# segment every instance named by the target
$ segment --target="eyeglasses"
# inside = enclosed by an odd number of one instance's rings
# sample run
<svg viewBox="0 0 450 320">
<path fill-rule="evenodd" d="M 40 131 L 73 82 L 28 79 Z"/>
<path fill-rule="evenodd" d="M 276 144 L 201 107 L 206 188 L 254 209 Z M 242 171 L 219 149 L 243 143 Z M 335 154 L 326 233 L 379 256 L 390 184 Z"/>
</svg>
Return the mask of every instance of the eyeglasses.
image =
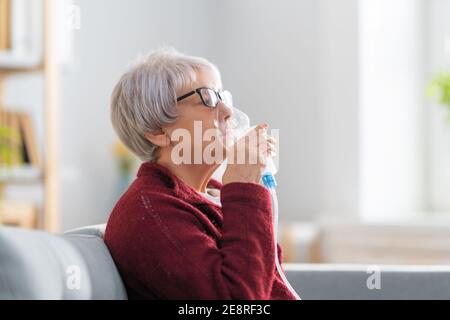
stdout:
<svg viewBox="0 0 450 320">
<path fill-rule="evenodd" d="M 226 90 L 220 92 L 210 88 L 205 87 L 201 87 L 187 93 L 177 98 L 177 102 L 187 98 L 197 93 L 200 97 L 203 104 L 208 107 L 214 108 L 218 105 L 221 100 L 228 106 L 232 106 L 232 96 L 230 92 Z"/>
</svg>

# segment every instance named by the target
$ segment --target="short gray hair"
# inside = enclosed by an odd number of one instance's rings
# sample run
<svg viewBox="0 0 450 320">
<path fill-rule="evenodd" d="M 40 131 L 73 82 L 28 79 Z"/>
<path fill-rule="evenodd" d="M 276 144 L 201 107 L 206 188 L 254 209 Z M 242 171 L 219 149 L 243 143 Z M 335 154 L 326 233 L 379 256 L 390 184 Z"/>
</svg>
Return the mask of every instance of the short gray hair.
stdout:
<svg viewBox="0 0 450 320">
<path fill-rule="evenodd" d="M 220 80 L 220 73 L 215 65 L 203 58 L 185 55 L 172 48 L 160 48 L 145 56 L 139 58 L 121 78 L 114 88 L 111 99 L 111 118 L 112 124 L 122 143 L 143 161 L 156 161 L 156 152 L 158 148 L 145 138 L 145 133 L 158 130 L 176 121 L 178 115 L 177 104 L 177 94 L 181 94 L 180 90 L 187 87 L 196 80 L 196 75 L 200 68 L 207 68 L 216 72 Z"/>
</svg>

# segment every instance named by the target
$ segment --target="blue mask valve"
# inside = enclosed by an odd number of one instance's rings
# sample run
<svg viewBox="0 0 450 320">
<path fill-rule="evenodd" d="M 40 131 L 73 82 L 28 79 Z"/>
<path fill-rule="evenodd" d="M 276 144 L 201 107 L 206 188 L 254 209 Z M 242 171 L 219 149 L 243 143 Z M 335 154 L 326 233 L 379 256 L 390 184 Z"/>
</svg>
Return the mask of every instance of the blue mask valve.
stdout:
<svg viewBox="0 0 450 320">
<path fill-rule="evenodd" d="M 267 172 L 263 174 L 262 178 L 262 182 L 266 188 L 270 189 L 274 189 L 277 187 L 277 183 L 275 178 L 273 174 L 269 172 Z"/>
</svg>

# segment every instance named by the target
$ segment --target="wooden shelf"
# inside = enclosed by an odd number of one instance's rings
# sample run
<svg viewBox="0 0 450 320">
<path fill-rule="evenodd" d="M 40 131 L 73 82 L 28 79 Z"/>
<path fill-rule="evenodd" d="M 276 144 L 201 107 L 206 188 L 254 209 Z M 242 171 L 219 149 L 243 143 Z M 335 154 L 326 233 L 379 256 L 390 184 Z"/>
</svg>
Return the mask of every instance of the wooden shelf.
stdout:
<svg viewBox="0 0 450 320">
<path fill-rule="evenodd" d="M 45 68 L 43 64 L 37 65 L 39 66 L 28 68 L 17 68 L 19 67 L 8 68 L 4 66 L 0 66 L 0 76 L 7 76 L 15 74 L 26 73 L 37 73 L 42 72 Z"/>
<path fill-rule="evenodd" d="M 41 169 L 35 167 L 29 166 L 23 166 L 21 167 L 14 167 L 10 169 L 0 169 L 0 184 L 25 184 L 42 183 L 44 175 Z"/>
<path fill-rule="evenodd" d="M 42 72 L 44 69 L 44 64 L 42 63 L 34 67 L 27 67 L 23 68 L 19 67 L 11 67 L 1 66 L 0 64 L 0 74 L 4 74 L 8 75 L 12 73 L 22 73 L 27 72 L 25 73 L 32 72 Z"/>
</svg>

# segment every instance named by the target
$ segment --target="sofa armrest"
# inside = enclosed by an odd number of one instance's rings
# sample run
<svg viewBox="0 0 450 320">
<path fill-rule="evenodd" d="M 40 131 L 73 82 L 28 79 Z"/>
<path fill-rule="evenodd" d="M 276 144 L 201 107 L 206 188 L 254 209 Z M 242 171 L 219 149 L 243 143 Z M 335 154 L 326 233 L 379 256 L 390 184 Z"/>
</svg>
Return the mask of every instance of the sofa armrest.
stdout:
<svg viewBox="0 0 450 320">
<path fill-rule="evenodd" d="M 384 265 L 375 266 L 359 265 L 315 264 L 297 264 L 287 263 L 283 265 L 289 282 L 304 300 L 313 299 L 324 299 L 328 300 L 341 299 L 368 299 L 372 300 L 383 299 L 450 299 L 450 267 L 444 266 L 406 266 Z"/>
</svg>

